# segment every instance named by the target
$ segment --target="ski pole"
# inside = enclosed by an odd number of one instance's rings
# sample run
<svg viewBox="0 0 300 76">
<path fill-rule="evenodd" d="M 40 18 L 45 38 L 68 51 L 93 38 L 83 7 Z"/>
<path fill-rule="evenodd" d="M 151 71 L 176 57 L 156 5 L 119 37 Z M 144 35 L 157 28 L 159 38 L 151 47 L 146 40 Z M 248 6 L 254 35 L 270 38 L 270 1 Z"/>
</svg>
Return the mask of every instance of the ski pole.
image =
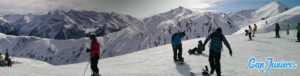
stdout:
<svg viewBox="0 0 300 76">
<path fill-rule="evenodd" d="M 89 61 L 84 71 L 83 76 L 84 76 L 88 66 L 89 66 L 90 62 L 89 64 Z"/>
</svg>

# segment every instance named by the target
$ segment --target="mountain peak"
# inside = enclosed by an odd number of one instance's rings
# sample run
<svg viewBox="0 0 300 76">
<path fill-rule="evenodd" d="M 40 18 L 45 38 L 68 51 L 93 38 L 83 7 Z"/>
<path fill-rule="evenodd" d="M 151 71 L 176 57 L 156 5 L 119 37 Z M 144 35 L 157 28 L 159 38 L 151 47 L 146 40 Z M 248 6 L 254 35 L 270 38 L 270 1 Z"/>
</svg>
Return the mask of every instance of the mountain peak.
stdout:
<svg viewBox="0 0 300 76">
<path fill-rule="evenodd" d="M 180 15 L 183 15 L 190 14 L 194 11 L 191 10 L 180 6 L 180 7 L 173 9 L 164 13 L 160 14 L 159 15 L 172 17 Z"/>
<path fill-rule="evenodd" d="M 55 14 L 62 15 L 66 13 L 66 11 L 64 10 L 60 10 L 56 9 L 58 10 L 49 11 L 48 14 Z"/>
<path fill-rule="evenodd" d="M 288 7 L 284 4 L 277 0 L 273 0 L 272 2 L 268 4 L 261 8 L 273 8 L 271 7 L 276 8 L 284 9 L 282 10 L 284 11 L 288 10 Z"/>
<path fill-rule="evenodd" d="M 288 7 L 282 3 L 276 0 L 275 0 L 270 3 L 260 8 L 253 13 L 254 17 L 256 17 L 258 19 L 263 20 L 276 15 L 286 11 L 288 10 Z"/>
<path fill-rule="evenodd" d="M 173 11 L 192 11 L 190 9 L 180 6 L 179 7 L 172 10 Z"/>
</svg>

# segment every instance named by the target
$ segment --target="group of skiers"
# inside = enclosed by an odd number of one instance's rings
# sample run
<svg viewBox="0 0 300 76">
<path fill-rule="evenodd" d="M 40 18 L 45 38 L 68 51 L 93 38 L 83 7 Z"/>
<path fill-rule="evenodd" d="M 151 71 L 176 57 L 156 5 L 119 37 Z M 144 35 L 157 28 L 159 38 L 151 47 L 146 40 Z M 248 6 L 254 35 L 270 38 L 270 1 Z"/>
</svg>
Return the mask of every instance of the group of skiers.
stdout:
<svg viewBox="0 0 300 76">
<path fill-rule="evenodd" d="M 228 42 L 222 32 L 222 29 L 220 28 L 218 28 L 205 39 L 204 44 L 202 44 L 202 40 L 198 41 L 198 47 L 193 49 L 191 49 L 187 52 L 192 53 L 196 53 L 200 54 L 205 50 L 205 46 L 210 40 L 209 56 L 208 60 L 210 65 L 211 71 L 210 69 L 210 74 L 213 74 L 215 70 L 217 74 L 217 76 L 221 76 L 221 66 L 220 61 L 221 57 L 222 43 L 223 42 L 229 50 L 229 53 L 231 57 L 232 55 L 232 50 L 229 43 Z M 184 62 L 184 58 L 182 56 L 182 46 L 181 39 L 185 36 L 185 32 L 179 32 L 172 35 L 171 42 L 173 50 L 173 56 L 174 62 L 178 63 L 182 63 Z"/>
<path fill-rule="evenodd" d="M 252 40 L 252 37 L 255 37 L 255 34 L 257 30 L 257 26 L 258 25 L 254 24 L 254 28 L 252 29 L 251 25 L 249 25 L 247 30 L 245 30 L 246 34 L 244 35 L 249 36 L 249 40 Z M 280 33 L 279 35 L 280 30 L 280 26 L 279 23 L 275 23 L 275 30 L 274 28 L 275 34 L 275 38 L 281 38 Z M 297 41 L 300 42 L 300 23 L 298 23 L 297 27 L 296 25 L 297 35 Z M 290 27 L 289 23 L 286 27 L 286 34 L 289 35 L 290 34 L 289 30 L 290 32 Z"/>
<path fill-rule="evenodd" d="M 221 63 L 220 61 L 221 57 L 222 43 L 224 43 L 228 49 L 229 51 L 230 56 L 232 56 L 232 50 L 229 43 L 228 42 L 222 32 L 222 30 L 221 28 L 217 28 L 214 32 L 208 35 L 203 44 L 201 40 L 198 41 L 198 46 L 195 48 L 189 50 L 188 53 L 191 54 L 202 54 L 202 50 L 203 52 L 205 50 L 205 46 L 210 40 L 209 52 L 209 56 L 208 60 L 210 65 L 210 74 L 213 74 L 216 70 L 217 76 L 221 76 Z M 100 44 L 97 39 L 95 35 L 91 35 L 90 37 L 91 41 L 91 48 L 86 51 L 89 52 L 90 58 L 91 68 L 93 72 L 92 76 L 102 76 L 99 74 L 99 70 L 97 66 L 100 54 Z M 174 62 L 179 63 L 184 63 L 184 59 L 182 56 L 182 38 L 184 38 L 186 34 L 184 33 L 186 32 L 176 32 L 178 33 L 174 33 L 171 38 L 171 42 L 173 51 L 173 58 Z M 248 35 L 250 40 L 252 40 L 252 37 L 255 37 L 255 34 L 257 30 L 257 26 L 255 23 L 253 30 L 251 26 L 250 25 L 246 35 Z M 280 28 L 279 24 L 277 22 L 276 24 L 275 31 L 276 36 L 274 37 L 279 38 L 280 38 L 279 32 Z M 300 40 L 300 23 L 298 23 L 297 30 L 297 38 L 299 42 Z M 287 33 L 288 35 L 289 33 L 289 26 L 288 24 Z"/>
<path fill-rule="evenodd" d="M 7 49 L 5 55 L 4 60 L 1 52 L 0 55 L 0 66 L 4 66 L 11 67 L 12 66 L 12 62 L 10 58 L 9 59 L 9 54 Z"/>
</svg>

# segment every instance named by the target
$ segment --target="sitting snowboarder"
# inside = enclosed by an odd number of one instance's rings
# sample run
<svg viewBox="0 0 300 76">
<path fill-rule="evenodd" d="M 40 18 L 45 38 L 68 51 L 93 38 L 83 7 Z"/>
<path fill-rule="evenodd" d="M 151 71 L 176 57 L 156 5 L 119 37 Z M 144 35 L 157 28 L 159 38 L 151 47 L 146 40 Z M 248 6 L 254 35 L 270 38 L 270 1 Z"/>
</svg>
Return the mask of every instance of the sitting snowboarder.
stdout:
<svg viewBox="0 0 300 76">
<path fill-rule="evenodd" d="M 204 52 L 203 44 L 201 40 L 198 41 L 198 46 L 192 49 L 189 49 L 188 53 L 191 54 L 198 55 L 202 54 L 203 50 Z"/>
</svg>

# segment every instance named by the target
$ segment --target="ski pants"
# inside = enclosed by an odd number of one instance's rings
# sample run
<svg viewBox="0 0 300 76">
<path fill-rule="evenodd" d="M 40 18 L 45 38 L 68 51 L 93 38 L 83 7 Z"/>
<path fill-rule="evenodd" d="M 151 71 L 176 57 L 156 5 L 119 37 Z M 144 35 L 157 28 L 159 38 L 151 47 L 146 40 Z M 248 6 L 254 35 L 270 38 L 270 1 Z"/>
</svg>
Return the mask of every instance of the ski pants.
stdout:
<svg viewBox="0 0 300 76">
<path fill-rule="evenodd" d="M 276 38 L 280 38 L 279 31 L 276 31 L 275 35 L 276 33 Z"/>
<path fill-rule="evenodd" d="M 249 35 L 249 39 L 252 40 L 252 36 L 250 32 Z"/>
<path fill-rule="evenodd" d="M 297 40 L 300 41 L 300 33 L 297 33 Z"/>
<path fill-rule="evenodd" d="M 256 31 L 253 31 L 253 33 L 252 37 L 256 37 L 255 36 Z"/>
<path fill-rule="evenodd" d="M 99 57 L 97 55 L 96 57 L 92 57 L 90 61 L 91 65 L 91 70 L 92 68 L 93 73 L 99 74 L 99 70 L 97 66 L 98 64 Z"/>
<path fill-rule="evenodd" d="M 175 47 L 173 47 L 173 57 L 174 61 L 181 60 L 183 59 L 182 54 L 182 44 L 180 44 Z"/>
<path fill-rule="evenodd" d="M 212 73 L 213 71 L 214 73 L 215 69 L 217 74 L 221 74 L 221 66 L 220 61 L 221 57 L 221 53 L 216 53 L 210 52 L 213 50 L 210 50 L 209 56 L 209 60 L 211 71 Z"/>
</svg>

